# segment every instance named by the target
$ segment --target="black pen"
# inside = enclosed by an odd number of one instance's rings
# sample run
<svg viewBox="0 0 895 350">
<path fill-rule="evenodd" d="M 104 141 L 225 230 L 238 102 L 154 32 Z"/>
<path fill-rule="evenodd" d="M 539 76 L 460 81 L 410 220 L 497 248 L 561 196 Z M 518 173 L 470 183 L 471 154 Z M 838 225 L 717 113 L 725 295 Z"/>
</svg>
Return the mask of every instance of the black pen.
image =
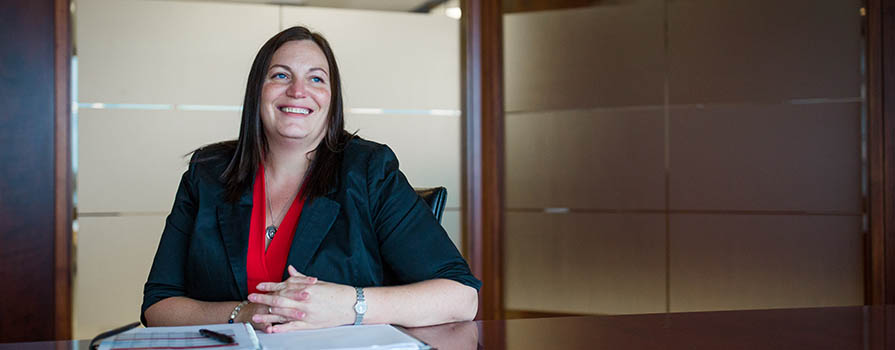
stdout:
<svg viewBox="0 0 895 350">
<path fill-rule="evenodd" d="M 216 332 L 206 329 L 200 329 L 199 332 L 202 336 L 214 339 L 226 344 L 231 344 L 235 342 L 234 338 L 228 335 Z"/>
</svg>

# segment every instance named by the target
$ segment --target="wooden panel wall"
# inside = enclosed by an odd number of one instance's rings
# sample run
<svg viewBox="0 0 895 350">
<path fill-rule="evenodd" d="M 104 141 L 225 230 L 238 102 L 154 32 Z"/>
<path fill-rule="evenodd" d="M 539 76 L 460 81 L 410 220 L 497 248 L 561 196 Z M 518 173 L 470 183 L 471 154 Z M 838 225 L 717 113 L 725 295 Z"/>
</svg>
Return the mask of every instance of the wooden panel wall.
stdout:
<svg viewBox="0 0 895 350">
<path fill-rule="evenodd" d="M 67 121 L 68 43 L 68 1 L 40 0 L 13 0 L 0 3 L 0 121 L 0 162 L 0 240 L 0 277 L 4 285 L 0 291 L 0 342 L 49 340 L 70 337 L 70 309 L 68 247 L 66 243 L 56 245 L 57 240 L 70 241 L 70 222 L 67 215 L 70 211 L 68 184 L 70 179 L 66 168 L 57 173 L 57 164 L 68 164 L 68 124 L 59 125 L 57 118 Z M 57 36 L 57 24 L 61 36 Z"/>
<path fill-rule="evenodd" d="M 506 127 L 506 202 L 504 280 L 506 308 L 518 311 L 604 314 L 861 304 L 863 300 L 861 201 L 861 0 L 827 2 L 758 0 L 749 2 L 706 0 L 642 0 L 609 2 L 583 8 L 508 14 L 504 16 Z"/>
</svg>

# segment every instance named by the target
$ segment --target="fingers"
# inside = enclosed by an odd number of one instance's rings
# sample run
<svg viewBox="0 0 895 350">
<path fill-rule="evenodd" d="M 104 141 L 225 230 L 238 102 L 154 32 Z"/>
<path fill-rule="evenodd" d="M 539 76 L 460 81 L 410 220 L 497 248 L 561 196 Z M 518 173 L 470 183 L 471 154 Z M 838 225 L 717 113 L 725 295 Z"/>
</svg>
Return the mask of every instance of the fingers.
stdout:
<svg viewBox="0 0 895 350">
<path fill-rule="evenodd" d="M 288 269 L 290 277 L 283 281 L 278 283 L 268 282 L 259 283 L 256 287 L 260 290 L 270 292 L 276 292 L 288 288 L 288 283 L 297 284 L 314 284 L 319 280 L 315 277 L 310 277 L 302 274 L 290 265 Z"/>
<path fill-rule="evenodd" d="M 271 325 L 270 323 L 256 322 L 253 321 L 252 324 L 253 328 L 257 330 L 264 330 L 268 329 Z"/>
<path fill-rule="evenodd" d="M 280 295 L 296 301 L 307 301 L 310 297 L 310 292 L 302 289 L 292 289 L 281 292 L 280 291 Z"/>
<path fill-rule="evenodd" d="M 291 265 L 289 265 L 287 269 L 289 272 L 290 276 L 295 277 L 307 277 L 299 272 Z"/>
<path fill-rule="evenodd" d="M 299 302 L 290 298 L 274 294 L 267 294 L 253 293 L 248 296 L 249 301 L 260 304 L 263 304 L 272 307 L 294 308 L 299 306 Z"/>
<path fill-rule="evenodd" d="M 275 292 L 283 290 L 289 288 L 304 288 L 301 286 L 315 284 L 318 280 L 314 277 L 291 277 L 283 282 L 276 283 L 274 282 L 264 282 L 260 283 L 255 287 L 259 290 L 269 292 Z"/>
<path fill-rule="evenodd" d="M 263 292 L 270 292 L 266 295 L 276 295 L 288 298 L 297 301 L 305 301 L 309 299 L 310 293 L 307 289 L 309 285 L 300 285 L 296 286 L 291 284 L 283 290 L 279 286 L 269 285 L 264 285 L 263 283 L 258 285 L 258 289 Z"/>
<path fill-rule="evenodd" d="M 284 323 L 296 320 L 299 320 L 305 317 L 305 313 L 299 310 L 284 308 L 272 308 L 273 313 L 265 314 L 257 314 L 252 316 L 252 321 L 256 323 L 267 324 Z"/>
<path fill-rule="evenodd" d="M 270 333 L 279 333 L 292 331 L 296 330 L 320 328 L 320 326 L 315 326 L 309 323 L 300 320 L 274 325 L 264 330 Z"/>
<path fill-rule="evenodd" d="M 290 275 L 289 281 L 302 282 L 310 283 L 312 284 L 316 282 L 318 278 L 314 277 L 307 276 L 301 273 L 290 264 L 287 268 Z"/>
<path fill-rule="evenodd" d="M 279 322 L 274 323 L 283 323 L 292 321 L 297 320 L 301 320 L 306 317 L 306 313 L 298 309 L 286 308 L 272 308 L 270 312 L 274 315 L 281 316 L 285 318 L 284 320 Z"/>
<path fill-rule="evenodd" d="M 299 276 L 292 276 L 287 279 L 283 282 L 280 283 L 291 283 L 310 284 L 314 284 L 319 280 L 315 277 Z"/>
<path fill-rule="evenodd" d="M 259 283 L 256 287 L 258 290 L 268 292 L 274 292 L 286 289 L 286 284 L 284 283 L 264 282 L 263 283 Z"/>
</svg>

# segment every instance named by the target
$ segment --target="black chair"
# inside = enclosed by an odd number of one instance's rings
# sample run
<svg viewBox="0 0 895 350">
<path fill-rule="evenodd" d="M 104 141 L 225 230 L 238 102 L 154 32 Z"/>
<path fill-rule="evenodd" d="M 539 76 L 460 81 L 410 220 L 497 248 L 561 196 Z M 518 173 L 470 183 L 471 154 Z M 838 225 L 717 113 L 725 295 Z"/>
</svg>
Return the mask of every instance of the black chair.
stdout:
<svg viewBox="0 0 895 350">
<path fill-rule="evenodd" d="M 433 188 L 413 188 L 416 192 L 432 210 L 434 216 L 439 224 L 441 223 L 446 203 L 447 195 L 447 191 L 445 187 L 435 187 Z"/>
</svg>

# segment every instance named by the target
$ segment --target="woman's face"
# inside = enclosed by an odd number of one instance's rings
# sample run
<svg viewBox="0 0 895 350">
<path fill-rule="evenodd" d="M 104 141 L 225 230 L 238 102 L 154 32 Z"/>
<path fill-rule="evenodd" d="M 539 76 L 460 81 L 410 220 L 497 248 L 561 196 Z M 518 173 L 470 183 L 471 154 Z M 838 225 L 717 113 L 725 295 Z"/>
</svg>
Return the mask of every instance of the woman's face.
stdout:
<svg viewBox="0 0 895 350">
<path fill-rule="evenodd" d="M 325 134 L 331 98 L 331 87 L 327 60 L 322 50 L 313 42 L 308 40 L 286 42 L 276 50 L 272 58 L 262 87 L 260 111 L 265 133 L 269 141 L 274 142 L 298 143 L 314 148 L 319 144 Z"/>
</svg>

